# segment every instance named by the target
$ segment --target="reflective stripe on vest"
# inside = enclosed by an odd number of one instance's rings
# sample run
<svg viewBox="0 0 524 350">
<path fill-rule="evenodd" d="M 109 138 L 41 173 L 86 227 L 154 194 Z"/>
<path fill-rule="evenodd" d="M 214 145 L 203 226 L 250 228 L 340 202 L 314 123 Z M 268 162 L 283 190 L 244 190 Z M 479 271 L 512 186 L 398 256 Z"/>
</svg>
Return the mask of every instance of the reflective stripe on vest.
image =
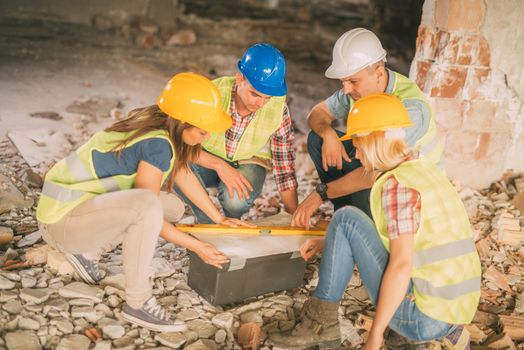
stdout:
<svg viewBox="0 0 524 350">
<path fill-rule="evenodd" d="M 431 281 L 423 279 L 417 278 L 412 279 L 414 285 L 418 292 L 434 297 L 439 298 L 450 300 L 453 300 L 460 296 L 465 295 L 471 293 L 478 292 L 480 286 L 481 280 L 480 276 L 477 276 L 460 282 L 456 284 L 437 287 L 434 286 Z"/>
<path fill-rule="evenodd" d="M 65 188 L 48 181 L 45 181 L 43 187 L 42 191 L 41 193 L 46 196 L 51 198 L 57 201 L 64 202 L 72 202 L 77 200 L 87 193 L 84 191 L 73 190 Z"/>
<path fill-rule="evenodd" d="M 207 151 L 223 159 L 234 161 L 238 160 L 249 159 L 255 156 L 266 159 L 272 159 L 269 143 L 271 137 L 278 129 L 282 123 L 282 114 L 286 97 L 271 97 L 269 101 L 261 108 L 257 111 L 240 138 L 235 153 L 231 159 L 227 157 L 225 145 L 225 132 L 215 133 L 211 133 L 209 139 L 202 142 L 202 147 Z M 223 109 L 226 113 L 230 113 L 231 99 L 232 91 L 235 81 L 235 77 L 222 77 L 212 81 L 220 92 Z"/>
<path fill-rule="evenodd" d="M 451 258 L 455 256 L 464 255 L 470 253 L 476 252 L 476 248 L 471 238 L 467 238 L 462 240 L 451 242 L 438 246 L 433 247 L 416 252 L 413 257 L 413 266 L 418 267 L 429 264 L 444 260 Z"/>
<path fill-rule="evenodd" d="M 124 175 L 117 175 L 101 178 L 97 178 L 92 159 L 92 151 L 96 150 L 100 152 L 112 152 L 116 143 L 130 136 L 133 132 L 124 133 L 114 132 L 98 132 L 88 142 L 59 162 L 47 173 L 37 209 L 37 219 L 41 222 L 49 224 L 59 221 L 68 212 L 83 202 L 100 194 L 133 188 L 136 174 Z M 130 147 L 143 140 L 150 138 L 163 138 L 170 144 L 173 156 L 171 160 L 169 169 L 163 173 L 162 182 L 166 180 L 174 165 L 174 149 L 166 130 L 156 130 L 141 136 L 128 143 L 124 148 Z"/>
<path fill-rule="evenodd" d="M 384 182 L 392 176 L 403 186 L 413 189 L 420 193 L 421 203 L 420 226 L 414 237 L 413 265 L 411 275 L 416 306 L 425 314 L 434 319 L 449 323 L 458 324 L 470 323 L 475 313 L 479 302 L 481 274 L 480 261 L 473 242 L 471 228 L 466 211 L 456 191 L 437 166 L 426 158 L 405 162 L 377 179 L 371 190 L 370 201 L 372 215 L 381 240 L 389 252 L 389 236 L 386 219 L 382 205 L 382 189 Z"/>
</svg>

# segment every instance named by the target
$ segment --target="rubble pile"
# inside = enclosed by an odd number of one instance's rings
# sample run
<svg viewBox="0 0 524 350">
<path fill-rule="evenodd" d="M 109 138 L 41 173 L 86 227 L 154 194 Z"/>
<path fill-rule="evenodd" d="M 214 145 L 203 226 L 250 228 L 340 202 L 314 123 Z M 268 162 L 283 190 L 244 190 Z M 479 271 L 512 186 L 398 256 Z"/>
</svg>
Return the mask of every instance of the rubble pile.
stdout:
<svg viewBox="0 0 524 350">
<path fill-rule="evenodd" d="M 272 349 L 267 336 L 272 333 L 291 329 L 303 304 L 318 284 L 319 257 L 308 264 L 302 287 L 252 298 L 237 304 L 220 307 L 209 304 L 187 285 L 188 257 L 186 250 L 160 239 L 151 268 L 154 296 L 185 324 L 185 330 L 173 333 L 156 333 L 124 322 L 119 315 L 124 302 L 122 257 L 120 247 L 102 255 L 100 265 L 106 274 L 100 285 L 90 286 L 80 282 L 64 257 L 43 242 L 35 218 L 35 208 L 41 185 L 41 176 L 30 169 L 12 144 L 6 139 L 0 142 L 0 156 L 3 164 L 0 168 L 0 240 L 4 239 L 0 249 L 0 349 L 143 349 L 147 348 L 182 349 Z M 523 213 L 524 174 L 509 174 L 486 190 L 477 191 L 457 186 L 470 218 L 483 268 L 481 302 L 473 323 L 467 327 L 472 334 L 474 349 L 524 349 L 524 279 Z M 373 308 L 357 271 L 356 270 L 339 308 L 345 348 L 355 348 L 365 343 L 373 318 Z M 303 136 L 298 135 L 297 169 L 299 181 L 299 195 L 302 199 L 313 190 L 318 181 L 314 168 L 304 151 Z M 282 210 L 274 180 L 268 179 L 261 195 L 247 216 L 252 219 L 273 215 Z M 331 205 L 325 203 L 315 215 L 314 221 L 329 220 L 334 212 Z M 185 222 L 194 220 L 189 214 L 184 217 Z"/>
<path fill-rule="evenodd" d="M 97 30 L 110 32 L 130 41 L 140 48 L 149 49 L 157 48 L 165 46 L 188 46 L 192 45 L 198 40 L 195 31 L 188 29 L 183 29 L 176 31 L 162 27 L 146 16 L 131 15 L 125 11 L 121 10 L 113 10 L 106 13 L 95 15 L 92 20 L 92 24 Z"/>
</svg>

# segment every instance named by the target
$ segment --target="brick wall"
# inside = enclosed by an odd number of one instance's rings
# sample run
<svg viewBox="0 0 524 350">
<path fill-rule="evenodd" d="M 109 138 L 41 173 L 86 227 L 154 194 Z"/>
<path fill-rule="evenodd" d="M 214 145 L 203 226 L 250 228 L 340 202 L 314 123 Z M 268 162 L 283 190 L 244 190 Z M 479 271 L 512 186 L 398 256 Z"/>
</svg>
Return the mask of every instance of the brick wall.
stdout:
<svg viewBox="0 0 524 350">
<path fill-rule="evenodd" d="M 524 120 L 521 98 L 518 93 L 524 83 L 519 79 L 509 83 L 508 74 L 516 69 L 518 74 L 522 73 L 521 65 L 524 60 L 524 46 L 511 44 L 503 33 L 497 34 L 498 27 L 507 27 L 508 20 L 515 11 L 523 13 L 524 3 L 508 0 L 494 2 L 479 0 L 425 0 L 422 18 L 418 33 L 416 54 L 411 66 L 410 75 L 429 97 L 435 111 L 439 135 L 445 148 L 444 157 L 447 172 L 450 177 L 466 185 L 478 188 L 484 187 L 501 176 L 506 169 L 524 171 L 524 136 L 521 131 Z M 513 34 L 523 40 L 524 28 L 517 15 L 515 19 Z M 497 47 L 496 60 L 493 60 L 493 47 Z M 512 56 L 512 60 L 500 59 Z"/>
</svg>

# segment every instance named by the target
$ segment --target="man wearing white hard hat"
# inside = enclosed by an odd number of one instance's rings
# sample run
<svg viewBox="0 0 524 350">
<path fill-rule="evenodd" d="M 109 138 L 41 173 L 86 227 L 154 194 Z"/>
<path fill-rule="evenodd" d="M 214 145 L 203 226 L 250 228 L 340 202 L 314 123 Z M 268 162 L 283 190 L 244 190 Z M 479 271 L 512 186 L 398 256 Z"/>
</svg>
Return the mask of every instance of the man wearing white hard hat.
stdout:
<svg viewBox="0 0 524 350">
<path fill-rule="evenodd" d="M 438 164 L 443 150 L 438 141 L 433 113 L 427 99 L 415 83 L 406 77 L 385 67 L 386 53 L 376 35 L 365 28 L 356 28 L 345 33 L 337 40 L 333 49 L 333 61 L 325 73 L 327 78 L 341 80 L 342 88 L 326 99 L 313 107 L 308 117 L 308 124 L 312 130 L 308 137 L 308 151 L 316 167 L 321 182 L 298 207 L 293 216 L 292 225 L 308 227 L 311 216 L 326 199 L 332 201 L 336 210 L 347 205 L 356 206 L 370 216 L 369 201 L 369 193 L 373 179 L 373 173 L 364 171 L 359 161 L 354 158 L 355 151 L 351 140 L 343 141 L 339 139 L 344 133 L 333 128 L 331 123 L 336 119 L 345 120 L 355 101 L 370 94 L 386 92 L 400 99 L 408 111 L 413 126 L 405 129 L 405 139 L 408 145 L 419 150 L 420 154 Z"/>
</svg>

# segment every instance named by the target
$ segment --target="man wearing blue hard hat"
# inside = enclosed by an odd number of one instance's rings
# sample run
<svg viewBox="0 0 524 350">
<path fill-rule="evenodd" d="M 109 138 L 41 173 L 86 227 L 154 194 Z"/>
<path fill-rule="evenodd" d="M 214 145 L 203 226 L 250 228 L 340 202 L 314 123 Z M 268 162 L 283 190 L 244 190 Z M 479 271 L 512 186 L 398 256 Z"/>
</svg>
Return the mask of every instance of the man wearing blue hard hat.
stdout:
<svg viewBox="0 0 524 350">
<path fill-rule="evenodd" d="M 286 100 L 287 87 L 285 79 L 286 63 L 283 55 L 278 49 L 268 43 L 258 43 L 248 48 L 238 63 L 238 71 L 235 76 L 224 76 L 213 81 L 220 93 L 224 111 L 232 116 L 233 124 L 230 129 L 219 133 L 211 133 L 208 139 L 201 144 L 204 150 L 192 166 L 193 171 L 205 187 L 217 187 L 219 200 L 226 215 L 238 218 L 252 207 L 255 199 L 260 195 L 268 169 L 272 170 L 285 210 L 290 213 L 294 212 L 298 204 L 297 193 L 297 183 L 295 171 L 294 132 Z M 212 223 L 213 221 L 205 214 L 188 198 L 184 198 L 191 207 L 199 223 Z"/>
</svg>

